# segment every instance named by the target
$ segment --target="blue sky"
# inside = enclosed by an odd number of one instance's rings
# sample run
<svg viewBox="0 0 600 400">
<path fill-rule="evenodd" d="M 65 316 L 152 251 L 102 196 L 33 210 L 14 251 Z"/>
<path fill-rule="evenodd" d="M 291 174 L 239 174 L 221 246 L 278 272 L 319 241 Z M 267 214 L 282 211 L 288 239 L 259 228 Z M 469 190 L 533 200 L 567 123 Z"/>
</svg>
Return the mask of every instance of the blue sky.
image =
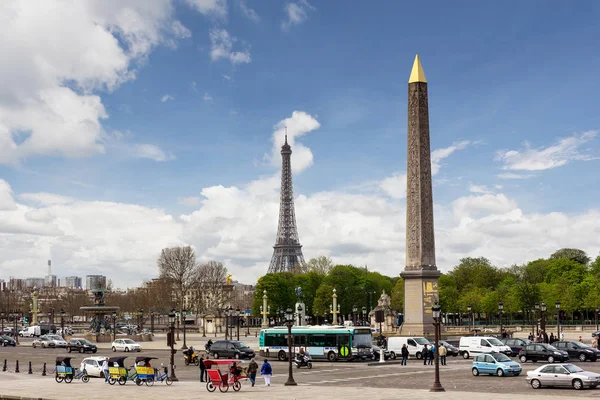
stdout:
<svg viewBox="0 0 600 400">
<path fill-rule="evenodd" d="M 15 153 L 1 162 L 0 177 L 5 180 L 18 204 L 51 214 L 56 231 L 42 234 L 11 226 L 4 229 L 9 240 L 24 241 L 37 234 L 37 250 L 29 256 L 7 255 L 2 263 L 11 272 L 52 255 L 61 259 L 53 264 L 92 272 L 97 261 L 89 262 L 87 245 L 122 255 L 100 263 L 111 271 L 126 267 L 132 277 L 142 265 L 152 264 L 158 250 L 149 245 L 139 254 L 126 254 L 99 239 L 91 221 L 83 231 L 63 227 L 73 217 L 65 207 L 104 201 L 119 207 L 135 206 L 158 210 L 175 223 L 173 236 L 152 245 L 193 244 L 201 259 L 220 258 L 238 276 L 250 282 L 267 269 L 277 222 L 266 217 L 277 208 L 277 186 L 263 191 L 270 205 L 264 217 L 264 249 L 242 249 L 243 245 L 219 247 L 234 238 L 247 219 L 230 217 L 240 211 L 239 198 L 217 213 L 199 219 L 217 224 L 210 238 L 200 238 L 189 225 L 194 218 L 209 212 L 211 200 L 202 191 L 209 188 L 236 188 L 247 195 L 249 182 L 272 182 L 278 171 L 278 159 L 273 157 L 273 141 L 279 137 L 275 125 L 300 110 L 319 125 L 307 132 L 299 128 L 297 140 L 312 156 L 312 161 L 294 172 L 295 194 L 307 198 L 306 215 L 296 212 L 306 258 L 326 254 L 340 262 L 367 263 L 387 274 L 403 262 L 403 194 L 392 194 L 379 183 L 404 174 L 406 159 L 406 85 L 415 54 L 420 55 L 429 85 L 432 150 L 455 149 L 439 161 L 439 171 L 434 178 L 434 200 L 440 204 L 440 237 L 462 235 L 465 224 L 497 218 L 496 225 L 518 210 L 531 225 L 536 218 L 548 218 L 546 231 L 577 229 L 597 212 L 599 139 L 600 119 L 597 109 L 600 62 L 598 49 L 600 4 L 580 1 L 576 8 L 561 2 L 420 2 L 348 2 L 184 0 L 146 5 L 142 2 L 99 6 L 94 2 L 85 2 L 69 16 L 59 15 L 64 3 L 53 2 L 47 18 L 11 1 L 0 10 L 0 20 L 31 27 L 31 40 L 0 40 L 0 49 L 14 65 L 4 68 L 9 83 L 0 87 L 0 134 L 13 139 L 13 146 L 5 145 L 5 151 Z M 463 255 L 483 255 L 503 266 L 545 254 L 553 246 L 579 246 L 596 256 L 599 243 L 574 243 L 569 232 L 552 238 L 545 248 L 536 242 L 505 257 L 507 247 L 495 246 L 492 233 L 487 241 L 473 247 L 441 250 L 446 269 Z M 47 134 L 42 111 L 31 109 L 29 97 L 44 111 L 60 102 L 44 98 L 40 92 L 67 88 L 77 99 L 88 97 L 98 101 L 76 129 L 65 128 L 71 115 L 83 115 L 83 106 L 72 112 L 66 108 L 54 112 L 56 133 Z M 365 221 L 349 227 L 334 219 L 331 224 L 349 235 L 310 250 L 307 245 L 324 241 L 309 234 L 320 220 L 310 210 L 323 209 L 322 198 L 331 199 L 328 215 L 348 213 L 346 221 L 358 212 Z M 336 251 L 366 240 L 391 210 L 402 216 L 388 228 L 399 244 L 380 247 L 375 239 L 362 254 Z M 360 196 L 384 205 L 375 221 L 369 218 L 370 211 L 344 209 L 343 196 Z M 70 199 L 56 203 L 18 196 L 24 193 L 51 193 Z M 31 44 L 38 35 L 47 46 L 60 46 L 60 59 Z M 72 147 L 91 121 L 94 126 L 91 141 Z M 25 146 L 27 137 L 53 137 L 50 144 Z M 62 244 L 67 236 L 83 240 L 78 253 Z M 35 64 L 40 59 L 53 68 L 18 68 L 19 61 Z M 478 203 L 462 207 L 473 212 L 483 207 L 483 214 L 467 215 L 456 204 Z M 99 24 L 106 34 L 96 39 L 92 24 Z M 527 227 L 521 232 L 527 240 L 538 240 Z M 231 231 L 220 231 L 223 217 L 231 223 Z M 84 49 L 92 49 L 95 57 L 82 61 Z M 110 236 L 120 237 L 124 228 L 115 227 Z M 71 36 L 80 37 L 82 44 L 70 44 Z M 252 203 L 244 205 L 250 213 L 257 208 Z M 557 212 L 567 219 L 551 220 Z M 138 24 L 129 23 L 133 12 Z"/>
</svg>

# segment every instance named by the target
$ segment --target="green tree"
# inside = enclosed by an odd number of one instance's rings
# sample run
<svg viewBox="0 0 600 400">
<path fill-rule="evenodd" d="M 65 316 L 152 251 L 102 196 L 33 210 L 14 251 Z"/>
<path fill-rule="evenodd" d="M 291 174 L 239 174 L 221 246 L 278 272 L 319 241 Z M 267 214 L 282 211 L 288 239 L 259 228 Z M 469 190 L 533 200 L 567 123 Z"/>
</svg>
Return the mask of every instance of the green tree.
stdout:
<svg viewBox="0 0 600 400">
<path fill-rule="evenodd" d="M 324 256 L 319 256 L 321 257 L 312 258 L 308 261 L 307 266 L 307 271 L 311 272 L 315 272 L 323 275 L 327 275 L 333 266 L 333 262 L 332 262 L 331 258 Z"/>
<path fill-rule="evenodd" d="M 468 257 L 460 260 L 460 264 L 447 274 L 455 279 L 457 289 L 461 291 L 465 288 L 470 285 L 477 287 L 496 287 L 502 278 L 497 269 L 490 264 L 489 260 L 483 257 L 475 258 Z"/>
<path fill-rule="evenodd" d="M 396 283 L 391 292 L 391 306 L 393 310 L 404 313 L 404 280 L 401 278 L 396 281 Z"/>
<path fill-rule="evenodd" d="M 283 272 L 281 273 L 275 273 L 267 274 L 259 278 L 255 289 L 255 293 L 262 294 L 265 289 L 267 291 L 268 301 L 271 311 L 271 315 L 275 315 L 278 309 L 286 310 L 289 307 L 294 307 L 296 300 L 294 292 L 294 274 L 290 272 Z M 253 313 L 256 315 L 260 315 L 260 307 L 262 304 L 262 295 L 254 296 L 253 307 Z"/>
<path fill-rule="evenodd" d="M 583 265 L 587 265 L 590 261 L 590 259 L 584 251 L 579 249 L 569 248 L 565 248 L 558 250 L 551 255 L 549 259 L 556 259 L 565 258 L 574 261 Z"/>
<path fill-rule="evenodd" d="M 306 307 L 306 311 L 307 315 L 313 315 L 313 309 L 312 309 L 317 290 L 322 283 L 325 277 L 324 275 L 318 272 L 312 270 L 304 274 L 295 274 L 293 281 L 293 287 L 301 287 L 303 294 L 303 301 Z"/>
</svg>

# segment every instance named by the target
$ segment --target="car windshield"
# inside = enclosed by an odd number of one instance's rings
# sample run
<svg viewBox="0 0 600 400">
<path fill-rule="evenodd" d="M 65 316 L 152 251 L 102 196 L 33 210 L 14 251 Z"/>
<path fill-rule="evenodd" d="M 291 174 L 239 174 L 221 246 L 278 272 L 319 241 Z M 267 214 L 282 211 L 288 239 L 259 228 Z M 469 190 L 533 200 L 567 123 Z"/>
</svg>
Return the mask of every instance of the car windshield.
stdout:
<svg viewBox="0 0 600 400">
<path fill-rule="evenodd" d="M 57 335 L 55 335 L 47 337 L 51 340 L 63 340 L 62 337 L 61 337 Z"/>
<path fill-rule="evenodd" d="M 135 342 L 133 340 L 129 339 L 124 339 L 124 343 L 129 344 L 135 344 Z"/>
<path fill-rule="evenodd" d="M 241 349 L 242 348 L 249 348 L 249 346 L 241 342 L 234 342 L 234 346 L 237 348 Z"/>
<path fill-rule="evenodd" d="M 418 344 L 422 345 L 426 345 L 425 344 L 429 345 L 431 343 L 425 338 L 416 338 L 414 339 Z"/>
<path fill-rule="evenodd" d="M 80 339 L 80 343 L 83 344 L 88 345 L 92 345 L 94 344 L 89 341 L 85 339 Z"/>
<path fill-rule="evenodd" d="M 525 345 L 530 344 L 534 343 L 530 340 L 528 339 L 519 339 L 520 342 Z"/>
<path fill-rule="evenodd" d="M 371 346 L 371 342 L 372 338 L 371 334 L 354 334 L 353 337 L 353 346 L 358 348 L 362 347 L 366 348 Z"/>
<path fill-rule="evenodd" d="M 495 338 L 489 338 L 488 341 L 491 345 L 498 346 L 503 346 L 504 344 L 497 339 Z"/>
<path fill-rule="evenodd" d="M 492 357 L 494 357 L 496 361 L 501 362 L 508 362 L 512 360 L 507 356 L 503 354 L 499 353 L 497 354 L 492 354 Z"/>
<path fill-rule="evenodd" d="M 577 346 L 580 348 L 587 348 L 592 347 L 584 343 L 577 343 Z"/>
<path fill-rule="evenodd" d="M 558 350 L 558 349 L 551 345 L 547 345 L 547 348 L 550 350 Z"/>
<path fill-rule="evenodd" d="M 584 370 L 579 367 L 572 364 L 567 364 L 563 366 L 567 369 L 568 372 L 573 373 L 584 372 Z"/>
</svg>

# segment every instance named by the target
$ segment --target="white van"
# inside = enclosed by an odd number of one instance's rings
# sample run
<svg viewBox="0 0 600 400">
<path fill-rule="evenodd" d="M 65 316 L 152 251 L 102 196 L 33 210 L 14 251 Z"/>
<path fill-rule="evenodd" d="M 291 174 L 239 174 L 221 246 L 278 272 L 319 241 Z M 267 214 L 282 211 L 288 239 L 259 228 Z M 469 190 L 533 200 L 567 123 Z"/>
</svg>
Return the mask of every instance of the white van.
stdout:
<svg viewBox="0 0 600 400">
<path fill-rule="evenodd" d="M 20 336 L 27 337 L 39 337 L 41 334 L 41 330 L 40 326 L 35 325 L 37 326 L 31 326 L 23 330 L 19 333 Z"/>
<path fill-rule="evenodd" d="M 512 355 L 512 351 L 510 347 L 505 345 L 495 337 L 481 336 L 483 337 L 476 336 L 471 337 L 461 337 L 459 344 L 459 352 L 463 357 L 464 359 L 468 359 L 471 355 L 475 356 L 484 353 L 490 353 L 494 352 L 498 353 L 502 353 L 510 357 Z"/>
<path fill-rule="evenodd" d="M 405 343 L 409 352 L 409 356 L 414 356 L 418 359 L 422 359 L 422 352 L 425 345 L 431 346 L 431 344 L 427 338 L 423 337 L 389 337 L 387 340 L 387 348 L 390 353 L 390 357 L 394 359 L 401 356 L 401 349 Z"/>
</svg>

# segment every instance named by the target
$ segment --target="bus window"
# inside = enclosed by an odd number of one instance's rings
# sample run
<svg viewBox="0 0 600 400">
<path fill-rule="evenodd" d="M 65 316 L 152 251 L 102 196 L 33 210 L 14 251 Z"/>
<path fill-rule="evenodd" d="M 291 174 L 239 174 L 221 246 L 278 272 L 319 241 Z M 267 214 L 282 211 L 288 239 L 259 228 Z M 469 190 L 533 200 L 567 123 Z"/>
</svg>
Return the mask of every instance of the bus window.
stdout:
<svg viewBox="0 0 600 400">
<path fill-rule="evenodd" d="M 349 336 L 345 335 L 342 335 L 337 337 L 338 341 L 337 345 L 339 346 L 346 345 L 344 346 L 349 346 L 350 344 L 350 340 Z"/>
<path fill-rule="evenodd" d="M 324 336 L 324 347 L 337 347 L 337 337 L 334 333 L 333 335 L 329 334 Z"/>
<path fill-rule="evenodd" d="M 300 335 L 294 335 L 294 345 L 297 346 L 306 346 L 307 343 L 306 336 Z"/>
<path fill-rule="evenodd" d="M 272 335 L 265 335 L 265 346 L 286 346 L 287 344 L 287 340 L 286 335 L 279 334 L 276 334 Z"/>
</svg>

